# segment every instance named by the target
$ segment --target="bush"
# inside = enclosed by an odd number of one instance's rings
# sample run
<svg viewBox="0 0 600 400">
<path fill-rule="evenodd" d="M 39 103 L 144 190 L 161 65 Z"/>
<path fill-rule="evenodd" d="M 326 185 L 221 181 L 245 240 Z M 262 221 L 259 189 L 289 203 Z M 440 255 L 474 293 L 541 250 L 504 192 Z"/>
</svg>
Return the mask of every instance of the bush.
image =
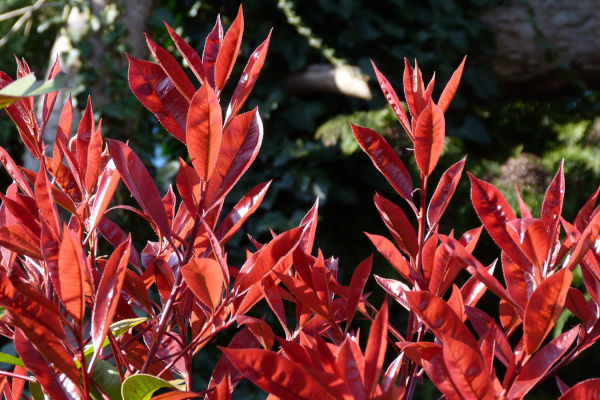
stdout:
<svg viewBox="0 0 600 400">
<path fill-rule="evenodd" d="M 562 163 L 543 198 L 540 218 L 534 218 L 523 200 L 519 202 L 521 218 L 517 217 L 501 193 L 492 185 L 471 175 L 471 202 L 483 225 L 454 238 L 455 232 L 442 233 L 438 227 L 464 170 L 465 157 L 444 171 L 431 196 L 432 176 L 444 145 L 446 112 L 458 87 L 465 61 L 457 68 L 436 103 L 432 98 L 433 81 L 425 87 L 420 69 L 405 62 L 404 91 L 408 114 L 384 75 L 374 68 L 384 95 L 415 149 L 412 153 L 420 174 L 417 186 L 396 153 L 378 133 L 366 127 L 351 125 L 358 144 L 406 204 L 406 209 L 375 193 L 375 205 L 393 239 L 366 234 L 400 278 L 373 277 L 385 293 L 408 312 L 404 319 L 390 313 L 387 299 L 377 307 L 364 291 L 374 261 L 370 256 L 353 270 L 349 284 L 338 282 L 338 261 L 313 250 L 318 219 L 318 200 L 295 228 L 276 234 L 265 244 L 250 238 L 254 249 L 239 268 L 229 264 L 224 245 L 258 208 L 271 182 L 262 183 L 243 196 L 225 216 L 221 216 L 226 196 L 255 159 L 264 135 L 258 109 L 240 113 L 256 81 L 266 57 L 270 36 L 252 53 L 223 115 L 221 94 L 236 61 L 245 24 L 241 12 L 224 35 L 219 19 L 207 38 L 202 57 L 167 26 L 167 30 L 201 86 L 198 90 L 168 51 L 148 39 L 155 64 L 129 57 L 129 83 L 136 97 L 187 150 L 191 164 L 181 158 L 175 184 L 162 196 L 139 158 L 125 143 L 101 137 L 101 122 L 95 123 L 90 101 L 72 138 L 72 103 L 63 106 L 52 155 L 48 157 L 42 135 L 57 92 L 45 94 L 41 122 L 34 116 L 32 91 L 9 96 L 7 109 L 29 151 L 41 162 L 38 173 L 19 167 L 5 150 L 0 150 L 0 160 L 14 181 L 0 198 L 0 304 L 4 309 L 0 333 L 14 343 L 17 357 L 0 353 L 0 361 L 14 365 L 14 370 L 1 372 L 5 398 L 20 398 L 28 381 L 30 397 L 114 399 L 185 398 L 229 399 L 238 382 L 246 378 L 275 398 L 294 399 L 354 398 L 411 399 L 424 373 L 446 398 L 520 398 L 596 342 L 600 334 L 598 285 L 600 273 L 598 190 L 592 195 L 571 224 L 561 217 L 565 183 Z M 214 367 L 208 387 L 198 390 L 192 386 L 192 361 L 212 340 L 236 327 L 236 331 Z M 139 252 L 111 214 L 118 209 L 130 211 L 145 221 L 157 237 Z M 494 276 L 497 260 L 485 268 L 472 254 L 484 228 L 499 247 L 504 284 Z M 571 387 L 556 378 L 564 400 L 597 396 L 598 378 Z M 110 205 L 121 179 L 139 206 Z M 360 335 L 355 320 L 357 313 L 368 322 L 368 334 Z M 491 314 L 477 304 L 486 293 L 494 307 Z M 269 316 L 256 317 L 255 306 L 263 300 Z M 20 63 L 16 77 L 25 78 L 30 70 Z M 10 77 L 0 75 L 0 86 L 9 85 Z M 463 269 L 470 277 L 459 286 Z M 58 63 L 49 77 L 58 75 Z M 582 275 L 583 285 L 572 277 Z"/>
</svg>

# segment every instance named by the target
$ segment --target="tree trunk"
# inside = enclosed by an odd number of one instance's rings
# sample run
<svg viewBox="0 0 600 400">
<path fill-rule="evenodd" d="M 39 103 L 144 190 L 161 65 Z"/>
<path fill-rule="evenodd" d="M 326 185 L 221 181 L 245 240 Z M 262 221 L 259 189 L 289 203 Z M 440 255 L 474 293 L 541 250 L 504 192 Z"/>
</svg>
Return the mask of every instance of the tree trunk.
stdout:
<svg viewBox="0 0 600 400">
<path fill-rule="evenodd" d="M 525 95 L 556 91 L 563 88 L 575 78 L 584 82 L 591 88 L 600 88 L 600 8 L 596 1 L 550 0 L 538 0 L 514 1 L 510 5 L 493 8 L 481 18 L 492 26 L 496 40 L 496 55 L 493 62 L 493 66 L 505 94 Z"/>
</svg>

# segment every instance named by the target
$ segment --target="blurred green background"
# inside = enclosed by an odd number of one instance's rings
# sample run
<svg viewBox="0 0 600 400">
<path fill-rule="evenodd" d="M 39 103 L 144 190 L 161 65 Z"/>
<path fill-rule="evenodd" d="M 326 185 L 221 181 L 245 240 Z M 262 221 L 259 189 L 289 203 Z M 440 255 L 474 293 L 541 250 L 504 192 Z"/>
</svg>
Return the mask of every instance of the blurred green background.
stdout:
<svg viewBox="0 0 600 400">
<path fill-rule="evenodd" d="M 273 178 L 271 189 L 261 208 L 227 249 L 231 260 L 241 260 L 244 247 L 250 247 L 246 232 L 261 240 L 268 238 L 270 227 L 278 232 L 296 225 L 318 197 L 321 203 L 317 244 L 327 256 L 339 256 L 341 280 L 346 283 L 354 267 L 374 250 L 362 232 L 387 234 L 371 200 L 375 190 L 400 204 L 400 200 L 354 143 L 348 121 L 376 129 L 392 143 L 416 180 L 416 167 L 410 160 L 409 143 L 377 86 L 369 60 L 373 60 L 400 93 L 404 58 L 417 59 L 427 81 L 436 71 L 435 99 L 465 54 L 469 56 L 458 93 L 446 114 L 448 136 L 435 180 L 445 168 L 468 154 L 466 170 L 497 185 L 516 208 L 515 183 L 536 216 L 546 186 L 564 157 L 567 185 L 564 215 L 569 221 L 600 182 L 600 126 L 597 122 L 600 104 L 594 80 L 579 72 L 578 64 L 561 57 L 561 47 L 544 34 L 547 30 L 536 1 L 466 0 L 388 0 L 376 1 L 354 0 L 264 0 L 244 2 L 245 30 L 240 58 L 232 75 L 235 81 L 253 49 L 274 29 L 266 64 L 245 109 L 258 105 L 265 125 L 265 137 L 259 158 L 229 197 L 233 204 L 254 185 Z M 142 31 L 176 54 L 162 22 L 166 21 L 200 52 L 218 13 L 226 29 L 235 17 L 240 1 L 156 0 L 152 1 L 102 0 L 1 0 L 0 5 L 0 69 L 15 77 L 14 55 L 25 58 L 38 77 L 43 77 L 59 37 L 62 41 L 61 61 L 70 71 L 70 89 L 80 109 L 91 93 L 96 117 L 102 116 L 104 136 L 129 141 L 155 176 L 163 192 L 174 178 L 177 157 L 186 155 L 182 145 L 170 136 L 130 93 L 127 82 L 125 51 L 147 60 Z M 533 33 L 530 45 L 541 50 L 533 56 L 556 68 L 552 75 L 514 81 L 497 72 L 498 60 L 507 59 L 492 20 L 508 7 L 521 7 L 526 27 Z M 357 67 L 359 80 L 367 79 L 373 99 L 352 97 L 335 90 L 326 92 L 291 83 L 300 76 L 311 76 L 315 66 L 326 68 Z M 445 234 L 453 227 L 459 234 L 479 224 L 470 206 L 468 182 L 464 178 L 439 228 Z M 0 144 L 18 159 L 24 150 L 7 115 L 0 115 Z M 590 376 L 573 365 L 559 375 L 569 384 Z M 127 215 L 121 217 L 138 238 L 138 247 L 143 245 L 148 233 Z M 476 255 L 489 264 L 497 254 L 485 237 Z M 555 398 L 557 394 L 553 381 L 531 394 L 531 398 Z M 383 260 L 376 257 L 375 274 L 394 276 Z M 587 356 L 581 365 L 600 367 L 599 357 Z M 420 396 L 428 399 L 433 388 L 423 387 Z M 382 293 L 374 284 L 370 287 L 379 297 Z"/>
</svg>

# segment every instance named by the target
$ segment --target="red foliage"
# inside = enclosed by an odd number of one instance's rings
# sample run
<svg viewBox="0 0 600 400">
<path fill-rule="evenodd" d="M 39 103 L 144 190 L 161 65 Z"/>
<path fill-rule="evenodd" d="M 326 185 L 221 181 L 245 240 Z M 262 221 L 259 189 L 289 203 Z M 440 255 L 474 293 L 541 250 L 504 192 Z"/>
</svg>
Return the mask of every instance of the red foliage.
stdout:
<svg viewBox="0 0 600 400">
<path fill-rule="evenodd" d="M 240 48 L 244 24 L 242 9 L 225 35 L 219 19 L 207 38 L 202 57 L 167 26 L 176 46 L 198 80 L 194 84 L 168 51 L 146 38 L 155 63 L 130 58 L 129 79 L 133 94 L 188 151 L 190 164 L 181 158 L 176 181 L 178 196 L 170 189 L 163 197 L 141 161 L 125 142 L 101 139 L 101 120 L 96 126 L 90 101 L 72 139 L 72 105 L 69 100 L 62 110 L 52 157 L 47 155 L 42 136 L 56 93 L 45 95 L 42 123 L 35 117 L 32 98 L 24 98 L 6 108 L 26 146 L 41 165 L 38 172 L 20 167 L 0 148 L 0 161 L 14 181 L 0 197 L 0 304 L 6 310 L 0 320 L 0 334 L 13 341 L 20 360 L 2 356 L 15 370 L 0 372 L 4 398 L 19 397 L 27 380 L 54 399 L 105 398 L 121 393 L 124 399 L 134 399 L 135 386 L 171 389 L 156 398 L 177 399 L 196 397 L 228 400 L 240 379 L 247 378 L 277 399 L 410 399 L 424 373 L 448 399 L 518 399 L 573 359 L 600 337 L 599 301 L 600 249 L 597 244 L 600 221 L 595 192 L 572 224 L 561 218 L 564 190 L 562 165 L 545 194 L 540 218 L 533 218 L 523 201 L 518 219 L 501 193 L 490 184 L 470 175 L 472 204 L 484 227 L 499 248 L 504 285 L 494 275 L 496 262 L 486 268 L 472 254 L 483 228 L 471 229 L 458 239 L 438 232 L 438 224 L 455 191 L 465 165 L 465 157 L 443 173 L 432 196 L 428 200 L 429 181 L 442 152 L 445 133 L 444 115 L 457 89 L 465 61 L 457 68 L 436 104 L 432 98 L 434 79 L 425 87 L 419 66 L 405 63 L 404 92 L 408 114 L 387 79 L 375 68 L 377 79 L 398 120 L 414 144 L 414 155 L 420 174 L 418 186 L 386 139 L 369 128 L 351 125 L 359 145 L 408 206 L 409 216 L 400 206 L 376 193 L 374 203 L 393 239 L 366 234 L 399 275 L 399 279 L 374 276 L 381 288 L 409 312 L 407 326 L 401 331 L 386 302 L 376 308 L 363 291 L 371 274 L 372 256 L 357 266 L 347 287 L 337 280 L 338 261 L 313 250 L 318 210 L 317 202 L 297 227 L 275 235 L 268 243 L 257 243 L 241 267 L 229 265 L 224 244 L 258 208 L 271 182 L 260 184 L 244 196 L 224 218 L 220 218 L 226 196 L 255 159 L 262 142 L 263 128 L 258 109 L 239 114 L 260 73 L 271 35 L 252 53 L 223 115 L 222 90 L 229 79 Z M 130 237 L 112 220 L 108 207 L 121 179 L 140 207 L 116 206 L 140 215 L 157 235 L 139 254 Z M 219 333 L 235 325 L 240 328 L 217 362 L 207 389 L 199 394 L 191 392 L 191 358 Z M 570 387 L 557 378 L 564 399 L 598 396 L 597 378 Z M 286 335 L 280 338 L 264 320 L 246 315 L 263 298 Z M 565 308 L 571 311 L 582 323 L 552 339 L 547 337 Z M 500 299 L 498 320 L 475 307 L 487 289 Z M 357 312 L 372 323 L 363 346 L 351 324 Z M 581 267 L 586 288 L 572 288 L 573 269 Z M 463 268 L 471 276 L 461 288 L 454 283 Z M 99 255 L 100 244 L 114 247 L 110 254 Z M 288 317 L 284 303 L 292 304 L 296 314 Z M 19 62 L 18 78 L 29 70 Z M 2 73 L 0 81 L 3 87 L 11 81 Z M 176 377 L 184 380 L 180 387 L 171 383 Z M 59 73 L 58 63 L 49 76 Z M 108 373 L 120 378 L 111 382 Z M 580 290 L 588 290 L 591 301 Z"/>
</svg>

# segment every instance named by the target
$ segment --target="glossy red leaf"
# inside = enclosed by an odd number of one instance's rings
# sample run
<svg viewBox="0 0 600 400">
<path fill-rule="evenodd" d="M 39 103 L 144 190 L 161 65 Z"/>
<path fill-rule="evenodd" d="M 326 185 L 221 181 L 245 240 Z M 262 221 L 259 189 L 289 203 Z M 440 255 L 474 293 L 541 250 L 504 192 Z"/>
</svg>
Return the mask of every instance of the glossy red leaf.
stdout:
<svg viewBox="0 0 600 400">
<path fill-rule="evenodd" d="M 531 212 L 528 207 L 523 200 L 518 189 L 517 185 L 515 183 L 515 190 L 518 202 L 521 215 L 521 218 L 532 218 L 532 216 Z"/>
<path fill-rule="evenodd" d="M 576 289 L 571 287 L 568 291 L 567 297 L 565 302 L 565 306 L 579 319 L 584 323 L 584 326 L 593 319 L 590 309 L 590 307 L 583 293 Z"/>
<path fill-rule="evenodd" d="M 87 220 L 88 225 L 87 230 L 89 232 L 93 232 L 103 217 L 106 210 L 112 199 L 120 180 L 120 176 L 116 168 L 114 161 L 111 159 L 106 164 L 101 172 L 92 205 L 89 212 L 89 216 Z"/>
<path fill-rule="evenodd" d="M 198 209 L 201 198 L 201 180 L 194 168 L 189 166 L 180 156 L 179 161 L 179 169 L 176 178 L 176 184 L 178 191 L 185 206 L 192 216 L 194 215 Z"/>
<path fill-rule="evenodd" d="M 357 141 L 362 150 L 370 157 L 375 166 L 384 176 L 393 187 L 397 193 L 408 201 L 412 203 L 412 181 L 408 172 L 396 153 L 388 143 L 376 132 L 372 129 L 355 125 L 351 123 L 352 130 Z"/>
<path fill-rule="evenodd" d="M 73 400 L 82 399 L 83 395 L 79 386 L 79 381 L 74 381 L 62 374 L 57 373 L 51 365 L 37 350 L 29 341 L 25 336 L 20 329 L 16 329 L 14 337 L 14 343 L 17 353 L 29 371 L 33 373 L 37 381 L 42 387 L 45 393 L 55 400 Z"/>
<path fill-rule="evenodd" d="M 511 259 L 521 267 L 532 273 L 534 268 L 532 264 L 521 250 L 514 242 L 507 231 L 507 222 L 516 219 L 516 217 L 510 206 L 502 194 L 492 185 L 469 174 L 469 178 L 471 182 L 471 197 L 474 208 L 479 218 L 494 241 Z"/>
<path fill-rule="evenodd" d="M 441 234 L 438 239 L 446 246 L 451 255 L 459 261 L 471 275 L 476 277 L 488 287 L 488 289 L 501 298 L 520 308 L 502 286 L 475 257 L 468 253 L 464 246 L 454 239 Z"/>
<path fill-rule="evenodd" d="M 475 339 L 463 322 L 445 301 L 429 292 L 421 291 L 412 291 L 406 293 L 407 300 L 411 308 L 435 335 L 439 339 L 445 344 L 446 338 L 449 338 L 462 341 L 467 345 L 475 348 L 479 347 Z"/>
<path fill-rule="evenodd" d="M 193 96 L 195 92 L 195 88 L 180 65 L 170 53 L 162 47 L 158 45 L 145 34 L 147 44 L 153 57 L 158 64 L 184 97 L 189 101 Z"/>
<path fill-rule="evenodd" d="M 528 354 L 533 354 L 540 346 L 562 312 L 572 277 L 571 271 L 565 268 L 554 274 L 546 278 L 536 289 L 532 294 L 528 301 L 525 311 L 523 327 L 523 335 L 525 350 Z"/>
<path fill-rule="evenodd" d="M 17 195 L 14 200 L 5 196 L 0 192 L 0 199 L 7 211 L 9 211 L 16 220 L 32 239 L 39 238 L 41 230 L 40 227 L 40 222 L 37 217 L 37 211 L 35 217 L 28 207 L 21 201 L 21 197 Z M 9 195 L 8 191 L 6 195 Z"/>
<path fill-rule="evenodd" d="M 460 340 L 448 336 L 444 341 L 442 349 L 444 362 L 451 380 L 460 393 L 462 398 L 466 400 L 493 399 L 497 397 L 494 387 L 486 368 L 481 354 L 477 349 L 479 347 L 472 347 Z"/>
<path fill-rule="evenodd" d="M 164 234 L 170 234 L 170 226 L 161 197 L 150 175 L 141 161 L 135 153 L 124 143 L 115 140 L 107 139 L 110 154 L 121 177 L 133 196 L 144 211 L 156 224 Z"/>
<path fill-rule="evenodd" d="M 307 227 L 305 233 L 302 238 L 299 247 L 305 254 L 311 254 L 315 239 L 318 220 L 319 201 L 319 197 L 317 197 L 314 204 L 309 211 L 305 214 L 300 223 L 299 226 L 303 226 Z"/>
<path fill-rule="evenodd" d="M 371 241 L 378 251 L 403 278 L 410 282 L 413 280 L 416 273 L 411 273 L 411 267 L 408 262 L 392 242 L 383 236 L 370 234 L 365 232 L 365 234 Z"/>
<path fill-rule="evenodd" d="M 457 90 L 459 83 L 461 79 L 465 63 L 467 57 L 465 56 L 462 61 L 458 68 L 456 69 L 442 92 L 438 101 L 438 105 L 444 113 L 447 110 Z"/>
<path fill-rule="evenodd" d="M 377 68 L 371 59 L 371 63 L 373 68 L 380 87 L 388 103 L 394 112 L 397 118 L 404 129 L 411 139 L 414 141 L 411 125 L 399 99 L 396 93 L 387 79 Z"/>
<path fill-rule="evenodd" d="M 336 361 L 339 370 L 343 371 L 344 379 L 356 400 L 365 400 L 368 398 L 366 394 L 363 382 L 364 370 L 364 359 L 358 347 L 358 344 L 355 337 L 348 335 L 340 346 Z"/>
<path fill-rule="evenodd" d="M 4 148 L 0 146 L 0 161 L 9 175 L 19 186 L 23 192 L 29 196 L 34 197 L 34 194 L 25 177 L 22 173 L 18 166 L 12 158 Z"/>
<path fill-rule="evenodd" d="M 579 332 L 579 326 L 577 326 L 562 334 L 554 339 L 534 354 L 525 364 L 517 376 L 508 394 L 508 398 L 521 398 L 527 394 L 537 383 L 543 379 L 551 367 L 561 358 L 574 342 Z"/>
<path fill-rule="evenodd" d="M 291 338 L 291 333 L 287 327 L 287 322 L 284 304 L 283 304 L 280 287 L 276 285 L 275 280 L 270 277 L 267 277 L 261 281 L 261 289 L 265 299 L 273 312 L 277 318 L 280 324 L 285 332 L 287 338 Z"/>
<path fill-rule="evenodd" d="M 205 232 L 208 237 L 212 254 L 209 250 L 206 254 L 208 256 L 214 255 L 214 257 L 221 269 L 224 282 L 225 288 L 229 288 L 230 278 L 229 267 L 227 263 L 226 257 L 223 247 L 210 227 L 203 218 L 201 221 Z"/>
<path fill-rule="evenodd" d="M 257 185 L 249 192 L 237 203 L 229 214 L 223 220 L 215 233 L 216 236 L 222 244 L 226 243 L 229 238 L 238 231 L 246 220 L 254 213 L 261 203 L 271 183 L 271 181 Z"/>
<path fill-rule="evenodd" d="M 260 280 L 293 252 L 298 245 L 302 236 L 303 230 L 302 226 L 285 232 L 276 237 L 258 251 L 248 258 L 240 270 L 237 278 L 234 284 L 234 288 L 239 293 L 243 293 Z"/>
<path fill-rule="evenodd" d="M 79 323 L 83 320 L 85 303 L 84 302 L 84 275 L 87 271 L 85 255 L 78 238 L 75 233 L 65 226 L 63 229 L 63 237 L 60 245 L 58 263 L 58 280 L 60 286 L 56 288 L 66 309 L 75 319 Z"/>
<path fill-rule="evenodd" d="M 263 128 L 262 121 L 256 108 L 248 113 L 241 114 L 234 117 L 230 124 L 224 129 L 215 167 L 210 177 L 207 190 L 207 200 L 208 204 L 218 203 L 224 198 L 247 170 L 256 158 L 262 142 L 263 136 Z"/>
<path fill-rule="evenodd" d="M 295 300 L 297 309 L 302 306 L 320 316 L 326 320 L 330 320 L 330 302 L 319 297 L 315 289 L 307 284 L 306 282 L 300 279 L 296 279 L 290 276 L 278 273 L 276 273 L 277 278 L 281 280 L 288 290 L 295 296 L 296 300 Z"/>
<path fill-rule="evenodd" d="M 388 306 L 387 301 L 385 301 L 376 315 L 370 328 L 369 334 L 365 351 L 365 371 L 364 376 L 365 392 L 369 398 L 374 395 L 379 379 L 383 365 L 387 343 L 388 321 Z"/>
<path fill-rule="evenodd" d="M 572 387 L 557 400 L 571 400 L 592 399 L 596 399 L 600 398 L 600 378 L 593 378 L 580 382 Z"/>
<path fill-rule="evenodd" d="M 186 134 L 185 134 L 187 114 L 189 105 L 187 101 L 163 70 L 156 64 L 136 59 L 128 55 L 129 63 L 128 77 L 130 86 L 133 93 L 144 106 L 155 115 L 164 128 L 176 138 L 185 144 L 186 140 Z"/>
<path fill-rule="evenodd" d="M 223 30 L 220 18 L 220 15 L 218 15 L 214 26 L 205 39 L 205 43 L 202 58 L 202 62 L 205 76 L 207 81 L 211 88 L 215 89 L 215 64 L 223 39 Z"/>
<path fill-rule="evenodd" d="M 403 78 L 404 90 L 405 97 L 409 110 L 414 122 L 422 111 L 427 105 L 429 99 L 426 98 L 424 84 L 421 72 L 415 59 L 415 68 L 412 67 L 405 57 L 404 62 L 405 66 Z"/>
<path fill-rule="evenodd" d="M 114 251 L 108 260 L 104 269 L 98 288 L 96 295 L 96 300 L 92 311 L 91 322 L 91 334 L 94 347 L 94 352 L 93 361 L 97 357 L 102 347 L 103 342 L 116 311 L 126 273 L 130 253 L 131 239 L 129 236 L 128 240 L 120 244 Z"/>
<path fill-rule="evenodd" d="M 592 247 L 597 239 L 600 232 L 600 212 L 595 212 L 591 218 L 589 223 L 581 234 L 580 238 L 575 247 L 572 251 L 568 259 L 567 266 L 572 271 L 579 263 L 585 255 Z"/>
<path fill-rule="evenodd" d="M 273 331 L 271 327 L 268 323 L 263 320 L 248 316 L 242 315 L 236 316 L 236 321 L 238 322 L 238 326 L 245 325 L 254 335 L 261 344 L 262 347 L 266 350 L 270 350 L 273 346 L 275 338 Z"/>
<path fill-rule="evenodd" d="M 455 284 L 453 284 L 452 289 L 451 295 L 448 299 L 447 303 L 450 307 L 462 321 L 466 320 L 466 316 L 464 310 L 464 300 L 462 296 L 461 292 Z"/>
<path fill-rule="evenodd" d="M 467 305 L 465 307 L 465 312 L 471 324 L 480 338 L 488 338 L 492 339 L 494 349 L 493 350 L 494 355 L 506 366 L 513 357 L 513 352 L 506 336 L 503 331 L 493 318 L 483 311 L 477 308 Z"/>
<path fill-rule="evenodd" d="M 535 288 L 535 282 L 530 274 L 522 269 L 509 258 L 503 251 L 501 257 L 503 274 L 507 289 L 511 296 L 519 305 L 524 311 L 528 300 Z"/>
<path fill-rule="evenodd" d="M 349 288 L 349 295 L 346 310 L 346 314 L 349 320 L 351 320 L 362 298 L 365 285 L 370 275 L 372 266 L 373 256 L 371 256 L 359 264 L 353 272 Z"/>
<path fill-rule="evenodd" d="M 182 38 L 165 22 L 164 23 L 166 28 L 173 41 L 179 52 L 182 56 L 194 74 L 197 78 L 199 82 L 203 82 L 205 80 L 205 76 L 203 67 L 202 62 L 200 57 L 194 49 Z"/>
<path fill-rule="evenodd" d="M 40 219 L 44 221 L 51 231 L 56 237 L 60 237 L 60 221 L 56 205 L 47 175 L 45 165 L 43 165 L 36 177 L 35 184 L 35 194 L 40 214 Z"/>
<path fill-rule="evenodd" d="M 259 45 L 251 55 L 245 67 L 241 77 L 233 93 L 230 103 L 227 109 L 225 125 L 228 125 L 233 118 L 241 109 L 257 80 L 265 60 L 269 44 L 272 30 L 270 31 L 265 41 Z"/>
<path fill-rule="evenodd" d="M 58 91 L 54 91 L 48 93 L 43 96 L 42 109 L 42 132 L 46 126 L 49 118 L 54 107 L 55 103 L 58 93 Z M 61 71 L 59 58 L 57 53 L 55 61 L 47 75 L 47 80 L 50 80 L 56 77 Z"/>
<path fill-rule="evenodd" d="M 0 227 L 0 246 L 3 246 L 21 255 L 25 255 L 42 261 L 43 257 L 39 246 L 34 242 L 29 234 L 19 225 L 11 225 Z"/>
<path fill-rule="evenodd" d="M 211 87 L 205 84 L 196 92 L 190 103 L 190 107 L 187 115 L 186 134 L 187 148 L 194 168 L 202 180 L 206 182 L 210 177 L 215 167 L 221 146 L 222 132 L 222 117 L 221 110 L 217 96 Z"/>
<path fill-rule="evenodd" d="M 193 392 L 187 391 L 172 391 L 166 393 L 160 394 L 152 397 L 153 400 L 188 400 L 188 399 L 204 397 L 204 394 L 200 393 Z M 221 400 L 223 399 L 218 399 Z"/>
<path fill-rule="evenodd" d="M 221 91 L 225 85 L 230 75 L 239 52 L 244 28 L 244 22 L 242 5 L 240 4 L 237 16 L 225 34 L 222 44 L 217 56 L 214 69 L 215 85 L 217 91 Z"/>
<path fill-rule="evenodd" d="M 417 165 L 422 174 L 429 176 L 434 169 L 442 152 L 445 135 L 445 121 L 442 109 L 430 101 L 419 115 L 415 126 L 414 135 L 414 148 Z"/>
<path fill-rule="evenodd" d="M 451 400 L 462 400 L 463 398 L 461 393 L 451 380 L 447 369 L 443 360 L 443 352 L 440 346 L 425 348 L 425 355 L 422 359 L 423 367 L 427 374 L 427 375 L 439 390 L 443 393 L 445 397 Z"/>
<path fill-rule="evenodd" d="M 279 353 L 257 349 L 241 349 L 221 348 L 221 350 L 238 370 L 248 379 L 262 389 L 281 398 L 293 400 L 307 400 L 312 399 L 317 400 L 338 399 L 335 386 L 341 383 L 339 378 L 323 374 L 322 380 L 332 379 L 327 388 L 307 367 L 294 363 Z"/>
<path fill-rule="evenodd" d="M 100 170 L 101 159 L 103 143 L 101 134 L 102 120 L 100 120 L 96 130 L 92 132 L 88 146 L 85 173 L 83 174 L 84 178 L 85 187 L 88 193 L 91 193 L 97 182 Z"/>
<path fill-rule="evenodd" d="M 554 244 L 554 237 L 555 237 L 562 211 L 565 188 L 565 183 L 563 169 L 564 161 L 563 159 L 555 176 L 547 189 L 541 208 L 541 219 L 545 226 L 549 236 Z"/>
<path fill-rule="evenodd" d="M 185 281 L 198 299 L 212 311 L 214 311 L 220 303 L 223 291 L 223 274 L 219 263 L 213 259 L 207 258 L 193 258 L 189 263 L 183 266 L 181 272 Z"/>
<path fill-rule="evenodd" d="M 475 306 L 480 299 L 484 295 L 487 288 L 484 283 L 480 281 L 473 276 L 471 276 L 465 283 L 460 290 L 461 295 L 464 300 L 464 304 L 470 306 Z M 488 268 L 489 275 L 493 276 L 496 264 L 494 261 Z"/>
<path fill-rule="evenodd" d="M 538 276 L 541 276 L 541 271 L 545 263 L 549 248 L 549 235 L 544 224 L 541 220 L 524 218 L 507 222 L 507 231 L 515 243 L 519 246 L 521 250 L 540 272 Z"/>
<path fill-rule="evenodd" d="M 465 157 L 447 169 L 443 174 L 429 203 L 427 211 L 427 221 L 430 228 L 433 228 L 439 221 L 439 220 L 445 211 L 454 193 L 462 174 L 463 169 L 467 158 Z"/>
<path fill-rule="evenodd" d="M 54 147 L 51 164 L 53 170 L 57 170 L 62 160 L 63 155 L 61 149 L 56 142 L 60 142 L 63 148 L 68 148 L 68 141 L 71 133 L 73 114 L 73 108 L 71 95 L 70 94 L 63 107 L 59 118 Z"/>
<path fill-rule="evenodd" d="M 416 258 L 418 250 L 418 243 L 416 231 L 410 221 L 399 206 L 380 195 L 377 192 L 374 197 L 374 203 L 381 217 L 396 243 L 405 253 L 411 257 Z"/>
<path fill-rule="evenodd" d="M 76 157 L 76 165 L 80 176 L 83 177 L 87 168 L 87 159 L 88 149 L 92 133 L 95 131 L 95 125 L 92 106 L 91 103 L 91 98 L 88 96 L 86 107 L 83 115 L 80 121 L 74 143 L 75 148 L 71 147 L 71 148 Z"/>
</svg>

